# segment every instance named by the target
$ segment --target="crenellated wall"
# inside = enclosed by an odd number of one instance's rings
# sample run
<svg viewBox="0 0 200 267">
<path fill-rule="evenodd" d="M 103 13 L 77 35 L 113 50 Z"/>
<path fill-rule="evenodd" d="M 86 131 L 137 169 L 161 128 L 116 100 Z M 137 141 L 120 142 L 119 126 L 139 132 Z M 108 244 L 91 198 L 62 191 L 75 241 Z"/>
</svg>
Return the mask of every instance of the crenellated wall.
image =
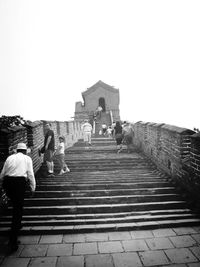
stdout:
<svg viewBox="0 0 200 267">
<path fill-rule="evenodd" d="M 0 129 L 0 170 L 8 155 L 12 154 L 16 149 L 18 142 L 25 142 L 30 149 L 29 156 L 33 159 L 34 172 L 37 172 L 41 165 L 43 161 L 43 156 L 39 157 L 38 150 L 43 146 L 45 133 L 44 126 L 47 121 L 39 121 L 35 121 L 26 126 L 27 127 L 19 126 L 12 127 L 5 129 Z M 61 135 L 65 136 L 66 148 L 72 146 L 78 139 L 82 138 L 81 126 L 79 122 L 71 121 L 49 121 L 51 124 L 53 132 L 54 130 L 55 140 L 55 144 L 57 147 L 59 140 L 59 136 Z"/>
<path fill-rule="evenodd" d="M 160 169 L 169 175 L 172 179 L 176 183 L 183 188 L 188 192 L 194 194 L 198 197 L 200 188 L 200 135 L 191 130 L 170 125 L 166 124 L 159 124 L 147 122 L 143 122 L 139 121 L 133 125 L 135 134 L 134 142 L 135 146 L 153 161 L 157 166 Z"/>
</svg>

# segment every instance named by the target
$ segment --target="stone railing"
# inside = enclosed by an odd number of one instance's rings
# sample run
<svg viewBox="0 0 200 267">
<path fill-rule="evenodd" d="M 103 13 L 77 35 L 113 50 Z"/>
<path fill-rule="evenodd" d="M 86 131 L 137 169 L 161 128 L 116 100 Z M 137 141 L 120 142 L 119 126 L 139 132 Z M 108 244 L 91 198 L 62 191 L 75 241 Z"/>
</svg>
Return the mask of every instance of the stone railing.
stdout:
<svg viewBox="0 0 200 267">
<path fill-rule="evenodd" d="M 47 121 L 36 121 L 31 123 L 25 127 L 23 126 L 18 126 L 12 127 L 5 129 L 0 129 L 0 170 L 8 155 L 12 154 L 16 149 L 18 142 L 25 142 L 30 149 L 29 156 L 33 159 L 34 172 L 37 172 L 41 165 L 44 158 L 40 157 L 37 150 L 43 146 L 45 132 L 44 129 L 44 125 Z M 82 138 L 81 126 L 79 122 L 73 121 L 49 121 L 50 122 L 55 135 L 56 147 L 59 141 L 58 137 L 62 134 L 65 138 L 67 148 L 71 146 L 79 139 Z"/>
<path fill-rule="evenodd" d="M 153 161 L 157 166 L 160 169 L 169 175 L 174 183 L 175 183 L 180 187 L 188 194 L 197 198 L 200 199 L 199 195 L 200 189 L 200 134 L 196 134 L 194 131 L 187 129 L 165 124 L 160 124 L 140 121 L 133 125 L 135 134 L 134 142 L 135 146 Z"/>
</svg>

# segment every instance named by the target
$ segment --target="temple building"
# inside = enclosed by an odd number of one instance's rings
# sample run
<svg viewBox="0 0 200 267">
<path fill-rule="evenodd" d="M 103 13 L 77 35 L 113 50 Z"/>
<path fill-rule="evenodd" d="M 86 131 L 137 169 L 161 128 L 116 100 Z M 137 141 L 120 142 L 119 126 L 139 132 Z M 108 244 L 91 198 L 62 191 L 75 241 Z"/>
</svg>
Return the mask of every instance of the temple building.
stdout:
<svg viewBox="0 0 200 267">
<path fill-rule="evenodd" d="M 92 121 L 94 117 L 94 115 L 98 107 L 101 106 L 102 110 L 102 120 L 105 120 L 105 122 L 112 121 L 110 122 L 120 120 L 119 103 L 120 100 L 119 95 L 119 89 L 115 89 L 114 87 L 107 84 L 101 81 L 98 81 L 98 82 L 86 90 L 87 91 L 82 92 L 83 103 L 80 101 L 75 103 L 75 110 L 74 119 L 80 121 L 85 120 L 83 119 L 88 119 Z"/>
</svg>

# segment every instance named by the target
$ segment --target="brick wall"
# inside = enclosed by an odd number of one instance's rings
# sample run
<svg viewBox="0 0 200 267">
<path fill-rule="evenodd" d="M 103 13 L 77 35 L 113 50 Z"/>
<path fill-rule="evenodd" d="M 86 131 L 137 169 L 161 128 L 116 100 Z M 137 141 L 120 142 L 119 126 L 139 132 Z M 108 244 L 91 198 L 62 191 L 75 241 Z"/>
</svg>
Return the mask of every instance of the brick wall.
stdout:
<svg viewBox="0 0 200 267">
<path fill-rule="evenodd" d="M 165 124 L 147 123 L 141 121 L 134 124 L 135 138 L 134 143 L 136 147 L 140 150 L 154 162 L 157 166 L 160 169 L 170 176 L 173 181 L 187 192 L 191 194 L 192 193 L 198 197 L 199 193 L 200 185 L 200 134 L 195 134 L 194 131 L 188 129 Z"/>
<path fill-rule="evenodd" d="M 194 176 L 198 177 L 199 180 L 200 178 L 200 133 L 199 133 L 192 135 L 191 144 L 191 153 L 190 155 L 191 169 L 194 175 Z"/>
</svg>

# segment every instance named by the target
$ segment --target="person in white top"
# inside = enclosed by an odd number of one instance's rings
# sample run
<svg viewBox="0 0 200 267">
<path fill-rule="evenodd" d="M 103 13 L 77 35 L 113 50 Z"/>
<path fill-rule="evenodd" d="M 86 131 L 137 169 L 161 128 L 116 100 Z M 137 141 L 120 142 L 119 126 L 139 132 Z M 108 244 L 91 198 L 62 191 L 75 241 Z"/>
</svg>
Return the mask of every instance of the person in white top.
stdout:
<svg viewBox="0 0 200 267">
<path fill-rule="evenodd" d="M 89 120 L 85 119 L 83 124 L 81 128 L 83 132 L 84 141 L 87 145 L 87 142 L 90 146 L 91 145 L 91 141 L 92 125 L 87 121 Z"/>
<path fill-rule="evenodd" d="M 56 157 L 58 161 L 60 167 L 60 171 L 59 175 L 61 175 L 67 172 L 70 172 L 70 170 L 65 162 L 65 142 L 64 144 L 65 139 L 64 136 L 60 136 L 59 139 L 59 143 L 58 147 L 56 151 Z"/>
<path fill-rule="evenodd" d="M 23 212 L 24 198 L 26 189 L 27 187 L 32 194 L 35 190 L 36 186 L 35 176 L 34 175 L 32 159 L 26 155 L 27 149 L 26 144 L 20 142 L 17 146 L 17 153 L 9 156 L 6 160 L 0 175 L 0 182 L 2 182 L 2 186 L 10 200 L 13 207 L 12 212 L 12 222 L 11 227 L 10 238 L 9 243 L 11 251 L 15 251 L 18 249 L 17 238 L 20 230 L 22 226 L 21 224 Z"/>
</svg>

